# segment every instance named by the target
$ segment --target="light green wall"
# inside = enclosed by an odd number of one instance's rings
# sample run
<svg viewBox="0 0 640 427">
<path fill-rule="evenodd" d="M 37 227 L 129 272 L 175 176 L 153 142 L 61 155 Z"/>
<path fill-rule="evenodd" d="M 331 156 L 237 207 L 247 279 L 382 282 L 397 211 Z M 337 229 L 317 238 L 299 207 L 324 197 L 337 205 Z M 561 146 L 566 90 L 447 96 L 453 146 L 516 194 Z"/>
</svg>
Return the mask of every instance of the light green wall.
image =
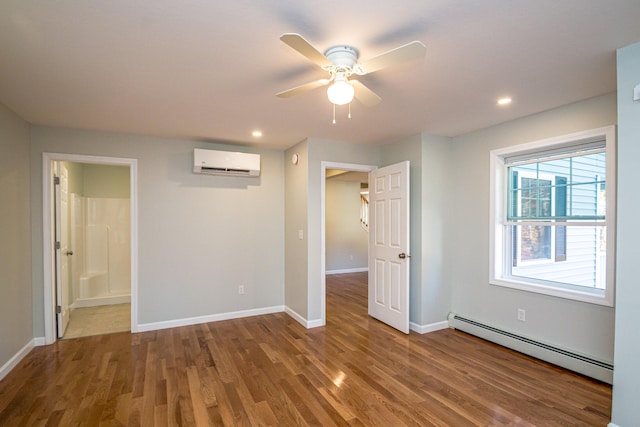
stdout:
<svg viewBox="0 0 640 427">
<path fill-rule="evenodd" d="M 325 233 L 326 259 L 325 270 L 330 271 L 368 268 L 368 233 L 361 225 L 360 221 L 361 199 L 361 187 L 360 182 L 343 181 L 336 179 L 326 180 L 325 212 Z"/>
<path fill-rule="evenodd" d="M 609 362 L 613 361 L 614 308 L 489 285 L 489 205 L 490 201 L 489 164 L 489 152 L 494 149 L 595 128 L 616 124 L 616 95 L 613 93 L 531 116 L 453 138 L 449 178 L 446 188 L 453 201 L 447 214 L 449 223 L 446 229 L 448 244 L 445 260 L 446 268 L 450 275 L 449 284 L 452 290 L 452 310 L 465 317 L 565 348 Z M 517 321 L 517 308 L 526 309 L 526 322 Z"/>
<path fill-rule="evenodd" d="M 130 172 L 128 166 L 103 165 L 91 164 L 83 164 L 83 196 L 88 197 L 113 198 L 130 198 Z"/>
<path fill-rule="evenodd" d="M 32 341 L 33 337 L 31 278 L 31 241 L 29 191 L 29 127 L 27 123 L 0 103 L 0 192 L 2 199 L 0 206 L 0 281 L 0 367 L 4 366 L 16 353 Z"/>
<path fill-rule="evenodd" d="M 61 164 L 67 168 L 68 174 L 68 192 L 77 194 L 82 196 L 84 193 L 84 181 L 83 177 L 84 171 L 84 165 L 81 163 L 67 162 L 61 162 Z"/>
<path fill-rule="evenodd" d="M 451 286 L 444 280 L 445 238 L 445 222 L 447 217 L 450 174 L 455 166 L 450 163 L 450 153 L 451 149 L 450 138 L 423 133 L 399 139 L 381 146 L 381 164 L 387 165 L 406 160 L 410 161 L 410 201 L 411 228 L 410 307 L 410 319 L 414 326 L 427 328 L 445 320 L 450 309 L 451 297 Z"/>
<path fill-rule="evenodd" d="M 410 175 L 409 179 L 410 191 L 410 244 L 409 253 L 411 256 L 410 261 L 410 321 L 415 324 L 422 325 L 423 309 L 421 305 L 423 292 L 422 285 L 422 215 L 420 210 L 422 201 L 422 149 L 421 136 L 418 134 L 396 140 L 381 146 L 381 166 L 385 166 L 408 160 L 410 164 Z"/>
<path fill-rule="evenodd" d="M 637 223 L 640 216 L 640 199 L 638 195 L 638 183 L 640 183 L 640 171 L 638 159 L 640 159 L 640 101 L 632 101 L 633 88 L 640 83 L 640 42 L 618 50 L 617 58 L 618 68 L 618 186 L 616 287 L 615 347 L 612 422 L 621 427 L 629 427 L 639 425 L 638 403 L 640 399 L 640 342 L 638 330 L 640 315 L 640 270 L 638 242 L 640 241 L 640 228 Z"/>
<path fill-rule="evenodd" d="M 308 196 L 309 168 L 308 143 L 306 139 L 285 152 L 285 263 L 285 302 L 287 309 L 301 317 L 297 320 L 308 319 L 308 288 L 307 284 L 308 276 Z M 290 160 L 294 153 L 299 154 L 299 161 L 296 166 Z M 297 236 L 300 229 L 302 233 L 302 240 Z"/>
<path fill-rule="evenodd" d="M 421 135 L 422 154 L 421 196 L 419 214 L 422 222 L 421 247 L 422 256 L 421 261 L 421 280 L 422 288 L 420 304 L 422 317 L 418 319 L 421 325 L 430 325 L 444 321 L 451 308 L 451 283 L 445 272 L 445 258 L 455 256 L 456 249 L 449 246 L 450 238 L 448 240 L 451 197 L 456 192 L 449 186 L 454 160 L 451 156 L 451 138 L 443 137 L 424 133 Z"/>
<path fill-rule="evenodd" d="M 238 151 L 238 146 L 99 132 L 40 127 L 33 127 L 31 134 L 31 183 L 34 320 L 36 336 L 43 336 L 42 205 L 42 152 L 105 156 L 138 159 L 138 315 L 140 324 L 166 321 L 284 305 L 284 201 L 283 152 L 270 150 L 254 150 L 261 154 L 262 172 L 259 178 L 218 177 L 192 174 L 194 147 Z M 245 285 L 245 295 L 238 295 L 238 285 Z"/>
</svg>

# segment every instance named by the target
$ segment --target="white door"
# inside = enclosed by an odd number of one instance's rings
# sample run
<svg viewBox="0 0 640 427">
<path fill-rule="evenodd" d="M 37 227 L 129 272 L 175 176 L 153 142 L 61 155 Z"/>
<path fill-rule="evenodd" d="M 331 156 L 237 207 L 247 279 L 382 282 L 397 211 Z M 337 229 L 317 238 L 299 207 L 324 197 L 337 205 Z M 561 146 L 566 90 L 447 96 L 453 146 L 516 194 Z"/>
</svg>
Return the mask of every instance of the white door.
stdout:
<svg viewBox="0 0 640 427">
<path fill-rule="evenodd" d="M 406 161 L 369 172 L 369 217 L 370 221 L 369 252 L 368 305 L 369 315 L 405 333 L 409 334 L 409 183 L 409 162 Z"/>
<path fill-rule="evenodd" d="M 69 304 L 70 286 L 70 264 L 73 253 L 70 247 L 68 215 L 68 206 L 69 202 L 68 191 L 68 172 L 67 168 L 58 163 L 54 170 L 57 170 L 57 179 L 54 179 L 55 187 L 55 237 L 56 244 L 55 248 L 56 260 L 56 305 L 57 337 L 62 338 L 69 322 L 70 314 Z"/>
</svg>

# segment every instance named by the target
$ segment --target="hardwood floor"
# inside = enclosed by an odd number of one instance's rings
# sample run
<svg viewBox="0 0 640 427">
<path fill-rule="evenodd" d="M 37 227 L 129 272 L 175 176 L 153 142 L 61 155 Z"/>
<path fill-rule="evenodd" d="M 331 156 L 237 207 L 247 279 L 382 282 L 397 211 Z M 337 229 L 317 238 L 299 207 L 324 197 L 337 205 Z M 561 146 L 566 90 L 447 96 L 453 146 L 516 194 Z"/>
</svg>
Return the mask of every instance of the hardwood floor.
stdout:
<svg viewBox="0 0 640 427">
<path fill-rule="evenodd" d="M 366 316 L 366 273 L 327 276 L 327 327 L 307 330 L 283 313 L 136 334 L 122 333 L 65 340 L 50 346 L 35 348 L 0 384 L 0 426 L 148 425 L 153 426 L 263 425 L 458 426 L 490 425 L 551 426 L 604 426 L 610 421 L 611 387 L 454 330 L 445 330 L 423 335 L 400 333 Z"/>
</svg>

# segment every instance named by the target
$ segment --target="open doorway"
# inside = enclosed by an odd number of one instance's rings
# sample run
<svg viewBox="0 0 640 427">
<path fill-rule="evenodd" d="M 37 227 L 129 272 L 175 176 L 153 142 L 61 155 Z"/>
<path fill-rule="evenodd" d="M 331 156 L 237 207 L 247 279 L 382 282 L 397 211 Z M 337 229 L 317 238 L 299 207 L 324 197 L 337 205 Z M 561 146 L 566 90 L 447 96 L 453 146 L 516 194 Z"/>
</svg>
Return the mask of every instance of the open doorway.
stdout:
<svg viewBox="0 0 640 427">
<path fill-rule="evenodd" d="M 327 274 L 354 273 L 362 273 L 368 270 L 368 222 L 363 224 L 361 214 L 361 193 L 364 182 L 368 186 L 368 173 L 378 166 L 331 162 L 322 162 L 321 171 L 321 224 L 322 228 L 321 233 L 321 307 L 322 325 L 326 325 Z M 346 239 L 337 241 L 327 234 L 327 228 L 340 212 L 328 212 L 327 191 L 332 191 L 332 186 L 335 191 L 329 198 L 334 198 L 333 204 L 340 203 L 342 197 L 353 197 L 351 209 L 354 216 L 352 225 L 337 225 L 341 227 L 345 226 L 349 229 L 336 232 Z M 332 204 L 330 199 L 329 208 Z"/>
<path fill-rule="evenodd" d="M 370 231 L 368 237 L 369 244 L 368 283 L 368 311 L 371 316 L 406 334 L 410 331 L 410 277 L 409 273 L 410 247 L 410 221 L 409 212 L 410 202 L 409 181 L 410 161 L 404 161 L 380 168 L 356 165 L 322 162 L 321 167 L 321 274 L 321 324 L 326 326 L 326 189 L 327 171 L 333 169 L 368 172 L 369 184 L 369 201 L 371 208 L 369 213 Z"/>
<path fill-rule="evenodd" d="M 134 331 L 137 320 L 136 244 L 137 160 L 45 153 L 43 157 L 44 279 L 45 342 L 50 344 L 57 338 L 69 338 L 130 330 Z"/>
<path fill-rule="evenodd" d="M 368 226 L 368 173 L 357 171 L 349 171 L 337 169 L 327 169 L 325 193 L 326 208 L 325 215 L 326 269 L 327 275 L 361 272 L 368 271 Z"/>
</svg>

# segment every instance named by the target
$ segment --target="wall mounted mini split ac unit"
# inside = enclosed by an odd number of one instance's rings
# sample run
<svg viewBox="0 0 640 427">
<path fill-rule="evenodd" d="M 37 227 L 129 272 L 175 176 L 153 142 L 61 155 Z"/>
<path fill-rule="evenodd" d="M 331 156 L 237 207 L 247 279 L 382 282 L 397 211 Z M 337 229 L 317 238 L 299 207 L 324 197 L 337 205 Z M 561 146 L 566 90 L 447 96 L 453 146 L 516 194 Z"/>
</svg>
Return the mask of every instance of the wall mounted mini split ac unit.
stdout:
<svg viewBox="0 0 640 427">
<path fill-rule="evenodd" d="M 198 149 L 194 149 L 194 161 L 193 172 L 199 174 L 245 177 L 256 177 L 260 175 L 260 155 L 258 154 Z"/>
</svg>

